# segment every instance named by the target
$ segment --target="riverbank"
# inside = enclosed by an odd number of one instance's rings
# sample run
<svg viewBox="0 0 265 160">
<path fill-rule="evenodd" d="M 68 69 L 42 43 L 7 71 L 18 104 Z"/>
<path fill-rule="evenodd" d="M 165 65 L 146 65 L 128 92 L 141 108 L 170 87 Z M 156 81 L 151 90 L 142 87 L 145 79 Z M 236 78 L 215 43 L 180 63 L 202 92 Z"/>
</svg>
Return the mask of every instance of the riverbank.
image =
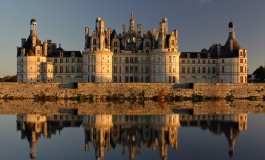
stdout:
<svg viewBox="0 0 265 160">
<path fill-rule="evenodd" d="M 220 83 L 205 83 L 183 84 L 161 83 L 77 83 L 71 84 L 49 83 L 0 83 L 0 99 L 33 99 L 42 101 L 54 101 L 62 99 L 81 101 L 102 101 L 135 100 L 144 101 L 148 100 L 161 101 L 172 101 L 193 100 L 197 101 L 210 100 L 224 100 L 231 101 L 235 99 L 246 99 L 253 100 L 264 99 L 265 95 L 265 84 L 261 83 L 242 84 Z"/>
</svg>

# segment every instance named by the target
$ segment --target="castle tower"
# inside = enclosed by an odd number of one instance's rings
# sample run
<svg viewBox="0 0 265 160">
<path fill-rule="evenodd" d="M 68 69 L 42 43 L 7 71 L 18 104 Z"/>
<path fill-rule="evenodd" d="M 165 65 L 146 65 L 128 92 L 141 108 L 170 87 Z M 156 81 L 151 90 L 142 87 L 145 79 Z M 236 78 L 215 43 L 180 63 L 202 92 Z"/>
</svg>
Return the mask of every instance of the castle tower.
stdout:
<svg viewBox="0 0 265 160">
<path fill-rule="evenodd" d="M 109 41 L 110 35 L 110 30 L 109 28 L 107 32 L 105 32 L 105 24 L 104 20 L 100 17 L 99 16 L 96 18 L 95 25 L 95 29 L 93 32 L 92 36 L 89 36 L 88 32 L 88 28 L 85 29 L 86 42 L 85 43 L 85 51 L 83 51 L 83 76 L 84 82 L 112 82 L 112 60 L 113 52 L 111 52 L 110 47 L 110 39 Z"/>
<path fill-rule="evenodd" d="M 235 29 L 235 25 L 233 21 L 232 21 L 228 23 L 229 34 L 225 45 L 222 49 L 221 52 L 218 62 L 219 70 L 219 82 L 224 83 L 247 83 L 247 50 L 242 48 L 241 47 L 236 38 Z"/>
<path fill-rule="evenodd" d="M 47 52 L 48 48 L 47 45 L 47 41 L 42 44 L 37 35 L 37 20 L 34 18 L 30 20 L 30 34 L 28 38 L 27 39 L 23 38 L 21 40 L 21 47 L 17 47 L 17 81 L 20 82 L 38 82 L 47 81 L 46 69 L 45 69 L 47 65 L 43 66 L 46 61 Z"/>
</svg>

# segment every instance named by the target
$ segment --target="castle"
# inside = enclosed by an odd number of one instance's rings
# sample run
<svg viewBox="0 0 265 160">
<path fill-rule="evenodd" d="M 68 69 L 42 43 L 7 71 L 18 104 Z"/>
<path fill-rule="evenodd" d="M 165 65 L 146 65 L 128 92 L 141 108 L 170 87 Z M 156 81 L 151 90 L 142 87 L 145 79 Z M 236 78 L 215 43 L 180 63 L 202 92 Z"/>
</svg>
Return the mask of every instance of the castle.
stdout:
<svg viewBox="0 0 265 160">
<path fill-rule="evenodd" d="M 224 46 L 218 44 L 214 44 L 208 49 L 204 49 L 199 52 L 178 52 L 178 30 L 168 31 L 168 18 L 163 18 L 159 24 L 159 31 L 155 28 L 148 31 L 142 31 L 142 24 L 135 25 L 134 15 L 131 14 L 128 30 L 123 23 L 121 33 L 117 33 L 115 29 L 105 28 L 105 22 L 102 18 L 98 16 L 95 21 L 95 27 L 91 35 L 87 26 L 85 29 L 85 47 L 83 52 L 77 51 L 66 51 L 61 48 L 61 44 L 57 49 L 57 45 L 50 40 L 41 43 L 37 35 L 37 22 L 35 18 L 30 21 L 30 34 L 28 39 L 22 39 L 21 47 L 17 47 L 17 82 L 57 82 L 61 83 L 82 82 L 104 82 L 127 83 L 156 83 L 154 82 L 166 83 L 247 83 L 247 50 L 240 47 L 239 43 L 236 39 L 234 28 L 235 28 L 234 22 L 229 22 L 229 36 Z"/>
</svg>

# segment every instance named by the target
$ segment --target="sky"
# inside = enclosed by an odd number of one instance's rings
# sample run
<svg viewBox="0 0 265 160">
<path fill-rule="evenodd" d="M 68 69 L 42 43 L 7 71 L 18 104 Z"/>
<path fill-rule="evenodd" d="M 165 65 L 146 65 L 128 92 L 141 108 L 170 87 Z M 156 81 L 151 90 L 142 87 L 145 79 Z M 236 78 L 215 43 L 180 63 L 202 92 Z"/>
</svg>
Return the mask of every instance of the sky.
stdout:
<svg viewBox="0 0 265 160">
<path fill-rule="evenodd" d="M 0 56 L 0 77 L 8 75 L 16 75 L 16 56 L 17 46 L 21 47 L 21 38 L 28 38 L 30 29 L 30 21 L 33 17 L 37 19 L 38 38 L 42 41 L 49 40 L 62 45 L 63 50 L 77 50 L 82 52 L 84 48 L 85 27 L 90 27 L 90 35 L 94 28 L 96 16 L 99 16 L 105 20 L 105 27 L 110 27 L 120 33 L 122 24 L 126 24 L 128 29 L 130 16 L 133 11 L 136 24 L 142 24 L 143 30 L 149 30 L 154 27 L 159 28 L 159 23 L 165 16 L 169 22 L 169 30 L 177 29 L 179 32 L 179 52 L 200 51 L 204 48 L 208 48 L 214 43 L 219 43 L 224 45 L 228 37 L 228 24 L 232 19 L 235 23 L 236 37 L 242 48 L 248 49 L 248 59 L 249 73 L 251 73 L 260 66 L 265 64 L 265 8 L 265 0 L 143 0 L 44 0 L 0 0 Z"/>
</svg>

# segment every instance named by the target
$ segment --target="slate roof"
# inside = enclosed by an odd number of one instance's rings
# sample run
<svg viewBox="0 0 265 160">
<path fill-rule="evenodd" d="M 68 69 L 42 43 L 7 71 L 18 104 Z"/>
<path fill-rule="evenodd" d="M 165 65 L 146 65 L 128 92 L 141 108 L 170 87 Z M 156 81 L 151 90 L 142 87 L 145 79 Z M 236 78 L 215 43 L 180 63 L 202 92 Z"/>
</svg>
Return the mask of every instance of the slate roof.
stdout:
<svg viewBox="0 0 265 160">
<path fill-rule="evenodd" d="M 83 57 L 80 51 L 55 51 L 47 55 L 47 57 L 61 57 L 60 54 L 61 53 L 63 53 L 63 57 L 72 57 L 72 53 L 74 52 L 75 53 L 75 57 Z"/>
</svg>

